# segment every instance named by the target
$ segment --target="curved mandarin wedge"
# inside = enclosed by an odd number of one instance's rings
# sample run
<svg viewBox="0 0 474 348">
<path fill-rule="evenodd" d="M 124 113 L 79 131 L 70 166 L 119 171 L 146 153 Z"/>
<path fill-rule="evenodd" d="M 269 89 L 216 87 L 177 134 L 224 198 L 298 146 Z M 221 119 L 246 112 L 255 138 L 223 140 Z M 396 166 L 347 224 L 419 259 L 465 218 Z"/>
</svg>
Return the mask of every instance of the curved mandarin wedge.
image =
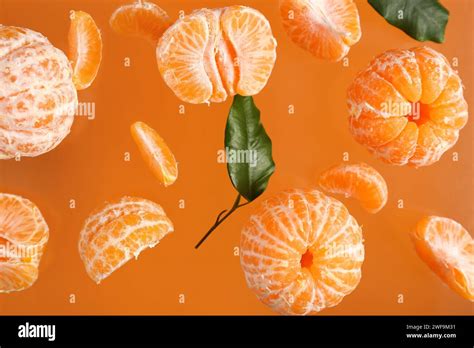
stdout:
<svg viewBox="0 0 474 348">
<path fill-rule="evenodd" d="M 156 44 L 166 29 L 173 23 L 166 12 L 154 3 L 139 0 L 132 3 L 121 6 L 113 13 L 109 21 L 110 26 L 116 33 L 127 36 L 142 37 L 147 39 Z"/>
<path fill-rule="evenodd" d="M 388 191 L 386 182 L 380 173 L 372 167 L 364 163 L 349 164 L 343 163 L 332 167 L 322 173 L 319 179 L 319 185 L 324 191 L 335 194 L 341 194 L 347 197 L 352 197 L 359 200 L 364 209 L 373 214 L 379 212 L 386 204 L 388 196 Z"/>
<path fill-rule="evenodd" d="M 49 237 L 49 230 L 47 224 L 38 208 L 30 201 L 17 195 L 0 193 L 0 293 L 5 293 L 24 290 L 32 286 L 38 278 L 38 269 L 41 257 L 43 253 Z"/>
<path fill-rule="evenodd" d="M 98 284 L 134 257 L 136 258 L 145 249 L 154 247 L 168 234 L 174 230 L 172 222 L 168 218 L 160 205 L 145 199 L 130 197 L 124 197 L 119 200 L 105 205 L 91 214 L 85 222 L 80 234 L 79 245 L 79 252 L 89 276 Z"/>
<path fill-rule="evenodd" d="M 33 157 L 41 155 L 57 147 L 69 133 L 72 125 L 77 104 L 77 93 L 72 80 L 72 70 L 69 62 L 63 52 L 56 48 L 41 34 L 25 28 L 6 26 L 0 25 L 0 155 L 0 159 L 9 159 L 22 156 Z"/>
<path fill-rule="evenodd" d="M 176 180 L 178 176 L 178 168 L 177 163 L 173 154 L 165 142 L 154 129 L 142 122 L 135 122 L 131 127 L 131 134 L 138 147 L 143 158 L 155 176 L 166 186 L 173 184 Z"/>
<path fill-rule="evenodd" d="M 403 165 L 408 163 L 409 159 L 413 157 L 417 148 L 417 142 L 419 131 L 418 126 L 413 122 L 406 122 L 406 125 L 400 134 L 396 137 L 383 145 L 381 145 L 376 148 L 368 147 L 368 150 L 372 153 L 376 152 L 378 157 L 385 161 L 395 165 Z"/>
<path fill-rule="evenodd" d="M 81 11 L 71 11 L 70 14 L 71 23 L 68 36 L 69 44 L 69 57 L 71 61 L 73 69 L 73 80 L 77 90 L 82 90 L 88 88 L 92 83 L 96 77 L 99 69 L 102 58 L 102 41 L 101 34 L 94 21 L 90 15 Z"/>
<path fill-rule="evenodd" d="M 361 277 L 361 268 L 364 258 L 364 248 L 361 228 L 342 203 L 316 190 L 290 190 L 276 195 L 264 201 L 251 217 L 241 233 L 240 254 L 241 264 L 248 286 L 257 296 L 259 300 L 277 312 L 292 315 L 303 315 L 315 313 L 338 304 L 357 287 Z"/>
<path fill-rule="evenodd" d="M 284 28 L 292 41 L 318 58 L 333 61 L 338 61 L 346 56 L 352 46 L 360 40 L 361 32 L 358 9 L 353 0 L 280 0 L 280 12 Z"/>
<path fill-rule="evenodd" d="M 468 107 L 463 95 L 462 81 L 443 55 L 428 47 L 417 47 L 419 48 L 391 50 L 380 55 L 373 60 L 366 69 L 358 74 L 349 88 L 347 96 L 350 130 L 356 140 L 383 162 L 395 165 L 427 166 L 437 162 L 446 151 L 456 144 L 459 132 L 466 124 L 468 117 Z"/>
<path fill-rule="evenodd" d="M 227 68 L 224 62 L 229 61 L 234 63 L 233 65 L 238 67 L 235 71 L 234 78 L 228 79 L 228 74 L 223 74 L 224 85 L 228 86 L 227 90 L 232 97 L 235 93 L 245 96 L 258 94 L 266 84 L 273 69 L 276 58 L 276 42 L 271 30 L 270 24 L 263 14 L 252 8 L 241 6 L 232 6 L 223 9 L 220 18 L 222 34 L 227 42 L 227 47 L 228 53 L 218 57 L 217 65 L 220 71 L 226 70 Z"/>
<path fill-rule="evenodd" d="M 350 119 L 349 124 L 350 130 L 355 140 L 366 145 L 368 148 L 377 148 L 397 139 L 400 134 L 400 129 L 404 129 L 408 123 L 407 117 L 391 117 L 387 119 L 377 118 L 373 118 L 363 115 L 359 117 Z"/>
<path fill-rule="evenodd" d="M 411 235 L 416 250 L 419 256 L 431 269 L 436 275 L 440 278 L 454 291 L 463 297 L 474 302 L 474 243 L 473 239 L 467 230 L 457 222 L 449 218 L 434 216 L 428 216 L 419 221 L 415 229 Z"/>
<path fill-rule="evenodd" d="M 272 71 L 276 58 L 276 41 L 273 36 L 269 22 L 261 13 L 254 9 L 242 6 L 232 6 L 220 9 L 201 9 L 180 19 L 165 32 L 159 41 L 156 52 L 159 70 L 165 82 L 180 99 L 186 102 L 197 104 L 215 102 L 223 102 L 229 97 L 239 94 L 245 96 L 254 95 L 260 92 L 266 84 Z"/>
</svg>

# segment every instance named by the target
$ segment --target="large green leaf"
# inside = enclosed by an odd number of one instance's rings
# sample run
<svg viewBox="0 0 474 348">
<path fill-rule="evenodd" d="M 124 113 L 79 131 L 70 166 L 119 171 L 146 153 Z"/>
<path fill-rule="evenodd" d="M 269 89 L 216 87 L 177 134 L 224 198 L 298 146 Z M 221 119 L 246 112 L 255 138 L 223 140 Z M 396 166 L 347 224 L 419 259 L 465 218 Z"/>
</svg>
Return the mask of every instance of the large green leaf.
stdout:
<svg viewBox="0 0 474 348">
<path fill-rule="evenodd" d="M 421 41 L 426 41 L 428 40 L 440 43 L 444 41 L 445 30 L 449 15 L 449 11 L 445 8 L 436 0 L 368 0 L 371 6 L 391 24 L 400 29 L 416 40 Z"/>
<path fill-rule="evenodd" d="M 225 134 L 225 144 L 226 148 L 228 173 L 235 188 L 248 202 L 252 201 L 262 194 L 266 188 L 269 180 L 275 169 L 275 164 L 272 158 L 272 145 L 271 140 L 267 134 L 260 120 L 260 112 L 256 107 L 252 97 L 244 97 L 236 94 L 228 117 Z"/>
</svg>

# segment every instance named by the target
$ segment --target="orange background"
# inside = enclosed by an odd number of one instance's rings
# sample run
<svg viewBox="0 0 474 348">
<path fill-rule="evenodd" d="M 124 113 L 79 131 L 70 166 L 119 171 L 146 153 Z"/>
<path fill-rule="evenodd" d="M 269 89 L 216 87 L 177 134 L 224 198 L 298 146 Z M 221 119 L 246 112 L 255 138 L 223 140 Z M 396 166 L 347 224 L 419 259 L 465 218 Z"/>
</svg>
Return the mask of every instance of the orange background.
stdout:
<svg viewBox="0 0 474 348">
<path fill-rule="evenodd" d="M 79 101 L 96 103 L 96 119 L 77 117 L 71 133 L 57 149 L 40 157 L 0 162 L 0 191 L 18 194 L 30 199 L 39 206 L 50 227 L 50 240 L 40 267 L 40 278 L 34 286 L 23 292 L 0 295 L 0 314 L 272 314 L 247 287 L 234 249 L 239 243 L 240 229 L 258 202 L 241 209 L 222 225 L 197 252 L 193 247 L 214 221 L 218 212 L 231 206 L 236 195 L 228 178 L 225 165 L 217 163 L 217 151 L 223 147 L 224 129 L 231 100 L 216 105 L 185 105 L 185 115 L 179 113 L 181 102 L 165 85 L 157 69 L 153 47 L 141 40 L 120 37 L 111 31 L 107 21 L 114 9 L 126 1 L 0 0 L 0 23 L 30 28 L 44 34 L 57 47 L 67 51 L 68 12 L 72 9 L 86 11 L 92 15 L 101 29 L 104 43 L 103 61 L 97 79 L 90 89 L 79 92 Z M 180 9 L 188 13 L 197 8 L 244 4 L 260 10 L 270 20 L 278 45 L 278 58 L 268 86 L 255 98 L 267 131 L 272 138 L 276 171 L 264 196 L 287 188 L 312 186 L 321 170 L 342 160 L 344 152 L 349 152 L 351 161 L 364 161 L 374 166 L 383 174 L 389 185 L 389 202 L 378 215 L 366 214 L 355 201 L 343 201 L 364 229 L 366 253 L 360 285 L 335 308 L 325 310 L 321 314 L 472 314 L 472 305 L 447 288 L 417 257 L 408 236 L 410 230 L 423 215 L 432 214 L 451 217 L 473 232 L 473 121 L 468 123 L 455 147 L 447 152 L 437 164 L 421 169 L 384 165 L 353 140 L 348 130 L 345 92 L 356 72 L 364 68 L 371 58 L 387 49 L 408 48 L 421 44 L 387 23 L 364 1 L 357 1 L 361 19 L 362 39 L 349 52 L 349 66 L 319 61 L 290 42 L 282 28 L 277 1 L 156 0 L 176 20 Z M 138 261 L 131 261 L 98 286 L 88 278 L 77 250 L 79 232 L 88 214 L 104 202 L 124 195 L 140 196 L 160 203 L 174 222 L 176 231 L 164 239 L 156 248 L 144 251 Z M 473 2 L 469 0 L 442 0 L 450 12 L 445 44 L 426 43 L 447 56 L 450 61 L 457 57 L 467 100 L 473 106 Z M 149 123 L 165 138 L 179 161 L 179 178 L 176 184 L 166 189 L 157 182 L 142 160 L 129 132 L 130 123 L 139 120 Z M 397 209 L 398 199 L 404 199 L 405 209 Z M 131 58 L 131 67 L 124 67 L 125 56 Z M 124 161 L 125 152 L 131 152 L 131 162 Z M 76 209 L 69 209 L 70 199 L 76 200 Z M 459 162 L 452 161 L 453 152 L 459 153 Z M 288 114 L 289 105 L 294 105 L 295 115 Z M 397 303 L 399 293 L 404 296 L 404 304 Z M 178 208 L 180 199 L 185 200 L 185 209 Z M 185 304 L 179 302 L 179 294 L 185 294 Z M 70 304 L 70 294 L 75 294 L 76 303 Z"/>
</svg>

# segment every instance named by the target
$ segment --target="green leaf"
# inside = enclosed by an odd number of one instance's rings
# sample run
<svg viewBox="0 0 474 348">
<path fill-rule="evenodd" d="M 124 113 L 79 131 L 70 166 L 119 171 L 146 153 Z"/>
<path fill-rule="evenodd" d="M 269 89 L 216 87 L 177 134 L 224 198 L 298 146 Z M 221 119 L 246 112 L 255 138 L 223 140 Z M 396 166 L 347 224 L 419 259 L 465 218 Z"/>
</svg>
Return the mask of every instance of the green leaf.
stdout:
<svg viewBox="0 0 474 348">
<path fill-rule="evenodd" d="M 448 21 L 449 11 L 445 8 L 436 0 L 368 0 L 371 6 L 391 24 L 396 27 L 402 30 L 413 38 L 419 41 L 426 41 L 428 40 L 439 43 L 444 42 L 445 29 Z"/>
<path fill-rule="evenodd" d="M 228 118 L 225 133 L 225 141 L 227 160 L 227 169 L 233 185 L 239 193 L 249 202 L 253 201 L 265 191 L 269 180 L 275 169 L 275 164 L 272 158 L 272 145 L 271 140 L 267 134 L 260 120 L 260 112 L 256 107 L 252 97 L 244 97 L 236 94 Z"/>
</svg>

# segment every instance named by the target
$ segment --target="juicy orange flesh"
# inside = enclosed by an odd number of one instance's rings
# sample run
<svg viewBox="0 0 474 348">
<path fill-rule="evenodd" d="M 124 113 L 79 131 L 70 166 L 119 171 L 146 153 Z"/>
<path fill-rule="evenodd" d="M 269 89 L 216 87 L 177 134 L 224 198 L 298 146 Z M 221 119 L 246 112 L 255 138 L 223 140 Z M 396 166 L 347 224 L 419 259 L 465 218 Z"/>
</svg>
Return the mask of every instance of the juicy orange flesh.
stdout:
<svg viewBox="0 0 474 348">
<path fill-rule="evenodd" d="M 435 216 L 428 216 L 420 220 L 415 229 L 411 235 L 416 250 L 419 256 L 431 269 L 434 273 L 454 291 L 463 297 L 474 302 L 474 242 L 468 231 L 461 225 L 452 219 Z"/>
<path fill-rule="evenodd" d="M 20 291 L 32 286 L 38 277 L 38 271 L 39 263 L 49 236 L 49 231 L 46 222 L 37 207 L 30 201 L 20 196 L 9 194 L 0 193 L 0 209 L 1 215 L 0 219 L 2 223 L 0 227 L 0 246 L 2 253 L 0 260 L 1 265 L 0 270 L 0 293 L 8 293 L 14 291 Z M 7 255 L 2 255 L 5 250 Z M 7 254 L 11 251 L 14 254 Z"/>
<path fill-rule="evenodd" d="M 310 269 L 313 263 L 313 253 L 308 249 L 302 256 L 300 261 L 301 267 Z"/>
<path fill-rule="evenodd" d="M 409 122 L 413 122 L 417 124 L 419 126 L 423 124 L 424 124 L 430 120 L 429 107 L 430 106 L 420 102 L 415 102 L 413 105 L 411 112 L 407 116 Z"/>
<path fill-rule="evenodd" d="M 139 149 L 142 157 L 155 176 L 166 186 L 173 184 L 177 180 L 178 172 L 177 163 L 173 154 L 165 142 L 153 128 L 142 122 L 135 122 L 131 127 L 132 136 Z"/>
<path fill-rule="evenodd" d="M 2 254 L 5 252 L 7 252 L 8 247 L 10 244 L 8 240 L 4 238 L 0 237 L 0 250 L 2 253 L 0 253 L 0 262 L 7 262 L 12 259 L 6 255 Z M 23 257 L 19 260 L 22 262 L 27 263 L 31 262 L 31 257 L 25 256 L 27 257 Z"/>
<path fill-rule="evenodd" d="M 156 45 L 156 44 L 163 33 L 172 23 L 167 13 L 157 5 L 151 2 L 139 1 L 119 7 L 112 15 L 109 22 L 113 30 L 120 34 L 128 36 L 136 36 L 148 39 Z"/>
<path fill-rule="evenodd" d="M 8 242 L 7 240 L 1 237 L 0 238 L 0 251 L 6 250 L 5 249 Z M 10 259 L 5 256 L 7 255 L 4 255 L 0 254 L 0 262 L 5 262 L 9 260 Z"/>
<path fill-rule="evenodd" d="M 358 42 L 361 36 L 361 31 L 357 6 L 352 0 L 325 0 L 321 1 L 307 0 L 280 0 L 280 14 L 285 31 L 293 42 L 318 58 L 330 61 L 339 61 L 347 54 L 351 46 Z"/>
</svg>

